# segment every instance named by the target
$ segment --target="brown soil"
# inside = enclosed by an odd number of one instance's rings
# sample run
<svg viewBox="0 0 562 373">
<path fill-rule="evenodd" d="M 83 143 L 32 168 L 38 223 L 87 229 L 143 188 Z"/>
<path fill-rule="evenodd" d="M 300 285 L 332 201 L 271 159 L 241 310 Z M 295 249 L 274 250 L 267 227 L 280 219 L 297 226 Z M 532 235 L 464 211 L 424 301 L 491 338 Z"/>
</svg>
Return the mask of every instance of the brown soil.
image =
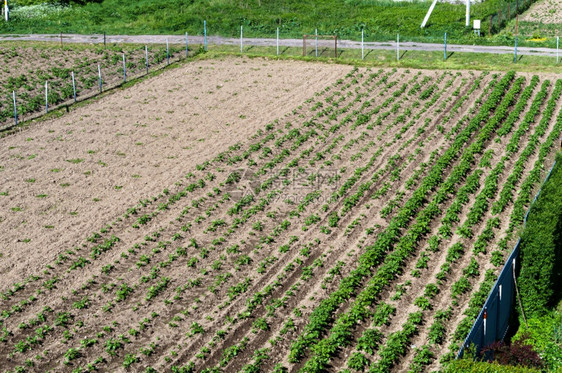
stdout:
<svg viewBox="0 0 562 373">
<path fill-rule="evenodd" d="M 239 58 L 188 63 L 125 90 L 119 90 L 59 118 L 46 120 L 0 140 L 0 177 L 4 180 L 0 190 L 0 249 L 1 301 L 1 332 L 0 367 L 11 370 L 31 359 L 38 370 L 67 371 L 92 363 L 100 370 L 141 371 L 149 365 L 162 372 L 192 362 L 198 371 L 218 366 L 222 372 L 236 371 L 253 362 L 259 349 L 269 357 L 260 363 L 261 371 L 271 371 L 278 362 L 295 372 L 305 363 L 289 364 L 290 345 L 304 332 L 314 308 L 340 286 L 342 279 L 358 267 L 360 256 L 412 195 L 421 180 L 454 139 L 443 135 L 479 108 L 474 102 L 491 80 L 489 75 L 442 128 L 443 118 L 477 78 L 473 72 L 390 70 Z M 372 307 L 384 302 L 398 307 L 389 325 L 380 327 L 385 338 L 400 330 L 409 313 L 419 310 L 412 302 L 434 278 L 451 242 L 461 240 L 455 235 L 452 240 L 444 240 L 419 278 L 410 274 L 427 244 L 425 240 L 405 263 L 404 272 L 387 285 Z M 452 267 L 450 278 L 439 285 L 440 291 L 412 343 L 423 346 L 434 312 L 450 304 L 450 286 L 468 262 L 472 240 L 465 240 L 467 255 Z M 352 343 L 329 363 L 332 371 L 342 370 L 356 346 Z M 470 296 L 464 295 L 455 307 L 449 332 L 453 331 Z M 241 206 L 236 193 L 242 188 L 254 188 L 254 199 Z M 233 189 L 232 177 L 248 169 L 255 174 Z M 414 356 L 411 347 L 394 368 L 405 371 Z M 390 300 L 398 283 L 412 282 L 401 299 Z M 420 96 L 433 83 L 441 96 L 434 102 Z M 495 149 L 492 165 L 503 155 L 502 144 L 491 142 L 486 147 Z M 371 323 L 367 320 L 354 329 L 353 343 Z M 337 308 L 334 317 L 350 310 L 354 297 Z M 45 324 L 54 328 L 37 342 L 38 328 Z M 490 267 L 488 255 L 478 259 L 482 273 Z M 120 239 L 110 248 L 102 244 L 114 235 Z M 472 196 L 461 214 L 461 224 L 474 200 Z M 339 189 L 356 175 L 357 179 L 344 193 Z M 334 211 L 339 213 L 338 227 L 330 226 Z M 447 348 L 430 346 L 438 358 Z M 353 206 L 347 198 L 363 190 Z M 435 218 L 430 227 L 435 234 L 441 221 Z M 372 111 L 372 117 L 365 123 L 355 122 Z M 324 172 L 328 175 L 319 181 L 311 172 Z M 419 175 L 410 188 L 405 185 L 412 175 Z M 71 316 L 67 326 L 60 325 L 66 313 Z M 114 355 L 109 344 L 120 340 Z M 450 199 L 439 206 L 444 211 L 452 203 Z M 478 224 L 473 231 L 478 235 L 485 226 Z M 294 320 L 294 328 L 284 328 L 288 320 Z M 409 90 L 424 81 L 419 90 Z"/>
<path fill-rule="evenodd" d="M 261 59 L 228 59 L 220 61 L 204 61 L 186 65 L 168 72 L 163 77 L 147 80 L 130 89 L 119 91 L 90 105 L 76 109 L 63 117 L 40 123 L 25 131 L 1 140 L 2 155 L 0 159 L 3 195 L 0 216 L 2 230 L 0 242 L 2 286 L 21 281 L 31 274 L 40 271 L 44 265 L 65 250 L 73 248 L 88 235 L 102 228 L 140 200 L 154 195 L 171 186 L 197 164 L 201 163 L 238 142 L 243 142 L 258 129 L 297 106 L 331 81 L 344 75 L 351 68 L 344 66 L 266 61 Z"/>
</svg>

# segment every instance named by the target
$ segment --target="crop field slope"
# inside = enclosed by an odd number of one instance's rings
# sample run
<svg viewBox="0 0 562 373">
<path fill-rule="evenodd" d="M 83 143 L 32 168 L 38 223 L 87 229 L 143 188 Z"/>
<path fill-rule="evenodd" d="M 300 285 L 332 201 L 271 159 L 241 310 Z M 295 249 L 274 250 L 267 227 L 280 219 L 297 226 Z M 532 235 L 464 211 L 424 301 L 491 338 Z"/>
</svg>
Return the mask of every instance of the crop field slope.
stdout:
<svg viewBox="0 0 562 373">
<path fill-rule="evenodd" d="M 71 236 L 62 248 L 52 242 L 42 251 L 41 268 L 12 284 L 3 283 L 0 307 L 0 364 L 5 370 L 74 371 L 216 372 L 429 371 L 454 356 L 510 251 L 530 198 L 558 148 L 562 121 L 562 81 L 545 76 L 465 72 L 348 68 L 339 75 L 328 65 L 325 80 L 308 96 L 284 111 L 254 119 L 255 128 L 241 130 L 246 138 L 235 138 L 237 129 L 218 130 L 225 143 L 216 142 L 213 149 L 197 148 L 205 157 L 183 158 L 151 186 L 154 197 L 114 205 L 114 218 L 94 219 L 103 229 Z M 235 121 L 237 114 L 225 107 L 224 120 Z M 264 101 L 253 92 L 256 103 Z"/>
</svg>

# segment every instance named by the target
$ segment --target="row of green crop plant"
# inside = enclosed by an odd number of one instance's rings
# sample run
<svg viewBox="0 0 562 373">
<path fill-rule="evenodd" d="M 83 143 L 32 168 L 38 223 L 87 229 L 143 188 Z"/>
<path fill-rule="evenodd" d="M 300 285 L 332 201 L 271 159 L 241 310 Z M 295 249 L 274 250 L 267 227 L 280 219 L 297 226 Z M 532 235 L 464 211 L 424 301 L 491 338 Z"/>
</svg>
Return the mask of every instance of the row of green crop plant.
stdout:
<svg viewBox="0 0 562 373">
<path fill-rule="evenodd" d="M 459 295 L 471 289 L 470 284 L 470 280 L 480 275 L 478 262 L 475 258 L 478 253 L 474 250 L 474 255 L 460 273 L 462 273 L 461 277 L 452 284 L 450 292 L 454 306 L 458 306 L 456 300 Z M 438 287 L 435 292 L 443 292 L 442 286 L 448 275 L 451 274 L 451 265 L 459 261 L 465 251 L 463 243 L 457 243 L 449 247 L 446 258 L 446 263 L 442 266 L 441 271 L 436 275 Z M 451 315 L 451 309 L 440 311 L 436 314 L 434 322 L 430 328 L 431 345 L 443 343 L 446 333 L 444 318 L 449 319 Z M 525 105 L 518 105 L 498 131 L 498 135 L 501 131 L 504 135 L 510 132 L 513 125 L 512 121 L 517 119 L 521 114 Z M 429 364 L 433 358 L 426 354 L 424 359 L 425 364 L 418 361 L 412 363 L 416 369 L 422 369 L 423 366 Z M 459 199 L 467 200 L 466 190 L 460 190 L 455 201 L 451 205 L 452 208 Z M 479 179 L 483 170 L 476 170 L 471 176 L 475 181 Z M 535 83 L 525 89 L 532 91 L 538 80 L 537 76 L 531 81 Z M 479 196 L 486 195 L 485 188 L 480 191 Z M 435 249 L 438 250 L 438 240 L 433 240 L 435 245 Z M 485 228 L 478 240 L 487 234 Z M 503 163 L 507 158 L 503 157 L 498 165 Z M 475 188 L 471 188 L 471 193 L 475 193 Z M 466 187 L 472 182 L 467 181 Z M 431 309 L 430 300 L 427 304 Z M 424 299 L 428 301 L 427 294 Z M 526 96 L 527 100 L 531 96 Z M 421 350 L 416 351 L 421 354 Z"/>
<path fill-rule="evenodd" d="M 385 371 L 391 368 L 394 363 L 398 361 L 399 357 L 405 352 L 406 348 L 414 334 L 415 329 L 414 326 L 410 327 L 405 326 L 404 331 L 391 334 L 384 349 L 380 353 L 381 358 L 378 362 L 371 365 L 370 371 L 376 372 L 381 371 Z M 518 85 L 517 81 L 507 94 L 506 97 L 498 108 L 498 110 L 485 127 L 492 128 L 496 127 L 496 121 L 505 116 L 502 108 L 508 107 L 512 103 L 517 92 L 520 87 L 521 83 L 520 80 Z M 414 304 L 424 312 L 432 308 L 431 303 L 431 299 L 437 294 L 438 290 L 435 286 L 427 285 L 424 292 L 424 296 L 416 298 Z M 470 159 L 471 155 L 467 158 L 464 158 L 465 154 L 462 159 Z M 472 145 L 468 148 L 478 148 Z M 452 178 L 455 173 L 454 169 L 451 176 Z M 365 362 L 368 360 L 364 359 L 361 361 Z M 478 140 L 482 140 L 481 136 Z M 414 239 L 412 242 L 416 242 Z M 345 345 L 339 345 L 342 347 Z"/>
<path fill-rule="evenodd" d="M 339 344 L 344 343 L 355 324 L 369 314 L 366 308 L 386 284 L 389 275 L 392 280 L 397 269 L 396 265 L 402 262 L 412 249 L 412 243 L 416 242 L 415 237 L 409 237 L 412 233 L 416 236 L 423 235 L 425 231 L 423 227 L 428 225 L 431 219 L 438 211 L 437 205 L 431 204 L 422 211 L 416 222 L 407 235 L 400 239 L 402 227 L 417 213 L 425 196 L 433 187 L 441 182 L 441 172 L 455 158 L 462 147 L 470 138 L 470 134 L 476 130 L 484 119 L 500 100 L 509 84 L 514 77 L 514 73 L 509 73 L 496 88 L 488 101 L 457 140 L 438 161 L 413 195 L 390 223 L 388 228 L 378 236 L 374 244 L 367 248 L 360 261 L 360 267 L 346 278 L 337 291 L 331 294 L 329 298 L 322 302 L 312 313 L 304 333 L 291 346 L 290 360 L 296 362 L 302 357 L 306 349 L 310 348 L 313 354 L 303 367 L 303 371 L 315 371 L 325 365 L 337 350 Z M 348 311 L 338 317 L 327 339 L 320 339 L 328 325 L 329 317 L 336 309 L 340 302 L 347 300 L 355 293 L 354 288 L 361 284 L 362 278 L 369 275 L 373 266 L 378 263 L 382 263 L 378 268 L 376 273 L 356 297 L 356 301 L 352 303 Z M 390 250 L 396 240 L 400 240 L 394 251 L 386 259 L 384 254 Z M 462 174 L 453 172 L 458 179 Z M 483 131 L 490 132 L 488 128 L 484 127 Z M 442 186 L 439 190 L 447 190 Z"/>
<path fill-rule="evenodd" d="M 518 195 L 517 199 L 514 203 L 514 208 L 510 217 L 510 223 L 506 233 L 508 235 L 512 232 L 514 227 L 522 223 L 524 215 L 523 208 L 529 204 L 532 188 L 538 183 L 541 171 L 544 169 L 544 161 L 554 145 L 554 141 L 558 139 L 562 128 L 562 112 L 559 114 L 554 127 L 544 142 L 540 144 L 540 138 L 543 137 L 548 129 L 555 110 L 557 101 L 560 97 L 562 88 L 562 83 L 559 79 L 556 84 L 555 88 L 544 112 L 541 120 L 534 133 L 530 138 L 526 147 L 522 153 L 522 157 L 526 163 L 536 151 L 539 146 L 539 156 L 534 165 L 529 175 L 523 181 L 520 186 L 521 190 Z M 459 325 L 456 330 L 454 336 L 454 343 L 450 346 L 452 350 L 458 350 L 458 344 L 467 334 L 471 326 L 486 298 L 497 276 L 493 272 L 490 276 L 486 276 L 486 281 L 481 284 L 479 290 L 475 293 L 471 299 L 469 308 L 465 312 L 466 316 Z M 506 188 L 511 188 L 511 185 L 506 185 Z M 516 208 L 520 205 L 520 209 Z"/>
</svg>

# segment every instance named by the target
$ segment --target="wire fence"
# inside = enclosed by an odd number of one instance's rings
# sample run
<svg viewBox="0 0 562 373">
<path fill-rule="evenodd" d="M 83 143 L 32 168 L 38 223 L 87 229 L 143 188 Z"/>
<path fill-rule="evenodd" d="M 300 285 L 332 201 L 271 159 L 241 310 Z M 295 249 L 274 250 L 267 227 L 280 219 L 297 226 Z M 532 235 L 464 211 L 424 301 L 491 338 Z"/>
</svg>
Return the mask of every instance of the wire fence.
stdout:
<svg viewBox="0 0 562 373">
<path fill-rule="evenodd" d="M 397 62 L 403 58 L 406 51 L 441 52 L 445 61 L 454 53 L 468 51 L 464 45 L 453 45 L 454 41 L 445 32 L 439 43 L 420 45 L 404 42 L 402 35 L 397 34 L 396 39 L 385 43 L 370 41 L 371 37 L 363 29 L 353 40 L 340 40 L 337 35 L 325 35 L 319 30 L 314 30 L 314 34 L 304 35 L 303 39 L 283 39 L 279 27 L 271 38 L 245 38 L 243 26 L 240 26 L 240 38 L 225 38 L 208 35 L 207 22 L 203 22 L 201 35 L 192 36 L 184 35 L 154 36 L 146 35 L 144 42 L 161 44 L 166 36 L 165 53 L 155 64 L 160 68 L 191 53 L 206 52 L 217 45 L 219 50 L 251 55 L 303 56 L 314 58 L 377 59 L 377 50 L 384 52 L 379 56 L 381 61 L 389 59 L 388 53 L 393 53 Z M 143 46 L 145 57 L 146 71 L 136 74 L 127 70 L 127 55 L 123 53 L 123 63 L 122 80 L 106 81 L 105 72 L 114 69 L 116 65 L 98 65 L 97 77 L 89 75 L 89 89 L 80 89 L 75 82 L 84 78 L 79 72 L 69 71 L 63 82 L 41 81 L 45 86 L 44 96 L 40 94 L 30 98 L 28 92 L 8 91 L 0 92 L 8 100 L 0 100 L 0 132 L 24 120 L 29 120 L 41 115 L 41 107 L 45 108 L 44 112 L 94 96 L 105 90 L 114 88 L 131 79 L 148 74 L 154 63 L 150 61 L 146 51 L 147 47 Z M 513 53 L 513 60 L 516 64 L 519 56 L 524 54 L 556 57 L 551 61 L 559 63 L 559 38 L 555 37 L 555 49 L 545 48 L 538 50 L 528 48 L 523 51 L 519 48 L 516 38 L 512 46 L 507 47 L 481 46 L 476 53 Z M 124 36 L 109 36 L 104 35 L 66 35 L 66 44 L 87 42 L 105 46 L 112 43 L 139 43 L 137 38 Z M 517 0 L 504 6 L 507 16 L 514 16 L 521 7 L 529 7 L 533 0 Z M 51 42 L 60 38 L 61 49 L 65 38 L 60 35 L 44 35 Z M 500 25 L 499 17 L 502 13 L 500 8 L 497 17 Z M 13 117 L 12 123 L 8 123 L 6 119 Z M 92 88 L 96 80 L 98 89 Z M 113 72 L 113 78 L 121 74 Z M 507 18 L 500 22 L 506 22 Z M 496 18 L 492 17 L 491 22 Z"/>
<path fill-rule="evenodd" d="M 8 93 L 6 91 L 7 100 L 3 102 L 0 108 L 0 113 L 5 120 L 0 122 L 0 131 L 9 130 L 23 122 L 38 118 L 54 110 L 64 107 L 68 109 L 70 105 L 86 100 L 121 86 L 129 81 L 137 79 L 164 68 L 173 63 L 194 55 L 198 53 L 198 49 L 189 50 L 186 37 L 185 49 L 177 45 L 173 46 L 166 42 L 165 54 L 156 52 L 149 54 L 148 46 L 142 47 L 142 67 L 137 63 L 129 65 L 127 53 L 123 52 L 119 57 L 119 61 L 113 61 L 98 62 L 96 66 L 87 66 L 82 77 L 72 69 L 65 69 L 70 71 L 60 70 L 64 73 L 50 81 L 46 79 L 41 88 L 42 92 L 33 94 L 15 89 Z M 119 67 L 115 70 L 115 62 Z M 79 81 L 83 84 L 80 88 Z"/>
<path fill-rule="evenodd" d="M 517 15 L 527 10 L 536 0 L 514 0 L 516 1 L 502 3 L 499 8 L 497 12 L 489 17 L 488 24 L 488 34 L 490 35 L 495 34 L 501 31 L 504 26 L 506 26 L 509 21 L 517 17 Z"/>
</svg>

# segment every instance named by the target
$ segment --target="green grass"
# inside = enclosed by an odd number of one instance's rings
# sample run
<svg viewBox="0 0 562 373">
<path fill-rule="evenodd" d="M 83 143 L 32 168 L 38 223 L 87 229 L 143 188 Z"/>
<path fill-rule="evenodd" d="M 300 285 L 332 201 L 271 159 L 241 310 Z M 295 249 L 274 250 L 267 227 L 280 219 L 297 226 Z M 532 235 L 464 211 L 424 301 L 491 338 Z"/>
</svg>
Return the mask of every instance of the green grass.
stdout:
<svg viewBox="0 0 562 373">
<path fill-rule="evenodd" d="M 562 371 L 562 300 L 556 308 L 549 310 L 545 315 L 529 318 L 528 323 L 528 327 L 522 322 L 517 333 L 511 341 L 520 340 L 528 344 L 532 345 L 534 350 L 538 352 L 542 356 L 548 371 Z"/>
<path fill-rule="evenodd" d="M 314 33 L 315 27 L 323 34 L 337 34 L 340 38 L 359 39 L 362 27 L 368 40 L 392 40 L 399 31 L 405 40 L 437 41 L 442 39 L 444 32 L 448 32 L 451 41 L 478 42 L 471 31 L 465 29 L 465 6 L 460 4 L 438 3 L 425 30 L 419 27 L 432 1 L 395 2 L 390 0 L 322 0 L 312 1 L 290 0 L 216 0 L 212 1 L 196 0 L 145 0 L 129 1 L 106 0 L 68 7 L 44 7 L 39 10 L 31 8 L 13 8 L 11 23 L 0 22 L 0 33 L 66 33 L 99 34 L 105 32 L 111 34 L 182 34 L 186 32 L 198 35 L 203 34 L 203 20 L 207 21 L 209 35 L 239 36 L 240 24 L 244 26 L 245 35 L 249 37 L 273 37 L 279 26 L 282 38 L 295 37 L 299 38 L 306 33 Z M 488 0 L 471 6 L 472 18 L 485 20 L 496 11 L 503 0 Z M 30 2 L 30 0 L 20 0 L 20 4 Z"/>
<path fill-rule="evenodd" d="M 526 38 L 546 38 L 554 40 L 557 33 L 562 36 L 562 23 L 558 24 L 547 24 L 535 22 L 520 21 L 518 25 L 518 33 Z M 516 22 L 512 19 L 504 29 L 500 35 L 511 35 L 515 34 L 515 30 Z"/>
<path fill-rule="evenodd" d="M 449 53 L 447 61 L 443 60 L 443 52 L 401 51 L 401 60 L 396 62 L 396 51 L 380 50 L 365 51 L 365 59 L 361 60 L 361 51 L 357 49 L 338 49 L 338 59 L 332 58 L 333 50 L 320 50 L 320 57 L 316 58 L 312 55 L 302 56 L 302 48 L 280 48 L 280 59 L 294 59 L 310 61 L 318 60 L 329 63 L 340 63 L 361 66 L 392 67 L 427 69 L 482 70 L 505 71 L 513 70 L 521 72 L 548 73 L 560 73 L 560 65 L 556 65 L 556 59 L 552 57 L 526 56 L 519 56 L 518 61 L 514 64 L 512 54 L 501 54 L 495 55 L 476 53 Z M 207 54 L 200 54 L 200 58 L 215 58 L 232 54 L 240 55 L 239 46 L 211 45 Z M 254 47 L 250 46 L 244 48 L 244 55 L 270 57 L 276 58 L 276 47 Z"/>
</svg>

